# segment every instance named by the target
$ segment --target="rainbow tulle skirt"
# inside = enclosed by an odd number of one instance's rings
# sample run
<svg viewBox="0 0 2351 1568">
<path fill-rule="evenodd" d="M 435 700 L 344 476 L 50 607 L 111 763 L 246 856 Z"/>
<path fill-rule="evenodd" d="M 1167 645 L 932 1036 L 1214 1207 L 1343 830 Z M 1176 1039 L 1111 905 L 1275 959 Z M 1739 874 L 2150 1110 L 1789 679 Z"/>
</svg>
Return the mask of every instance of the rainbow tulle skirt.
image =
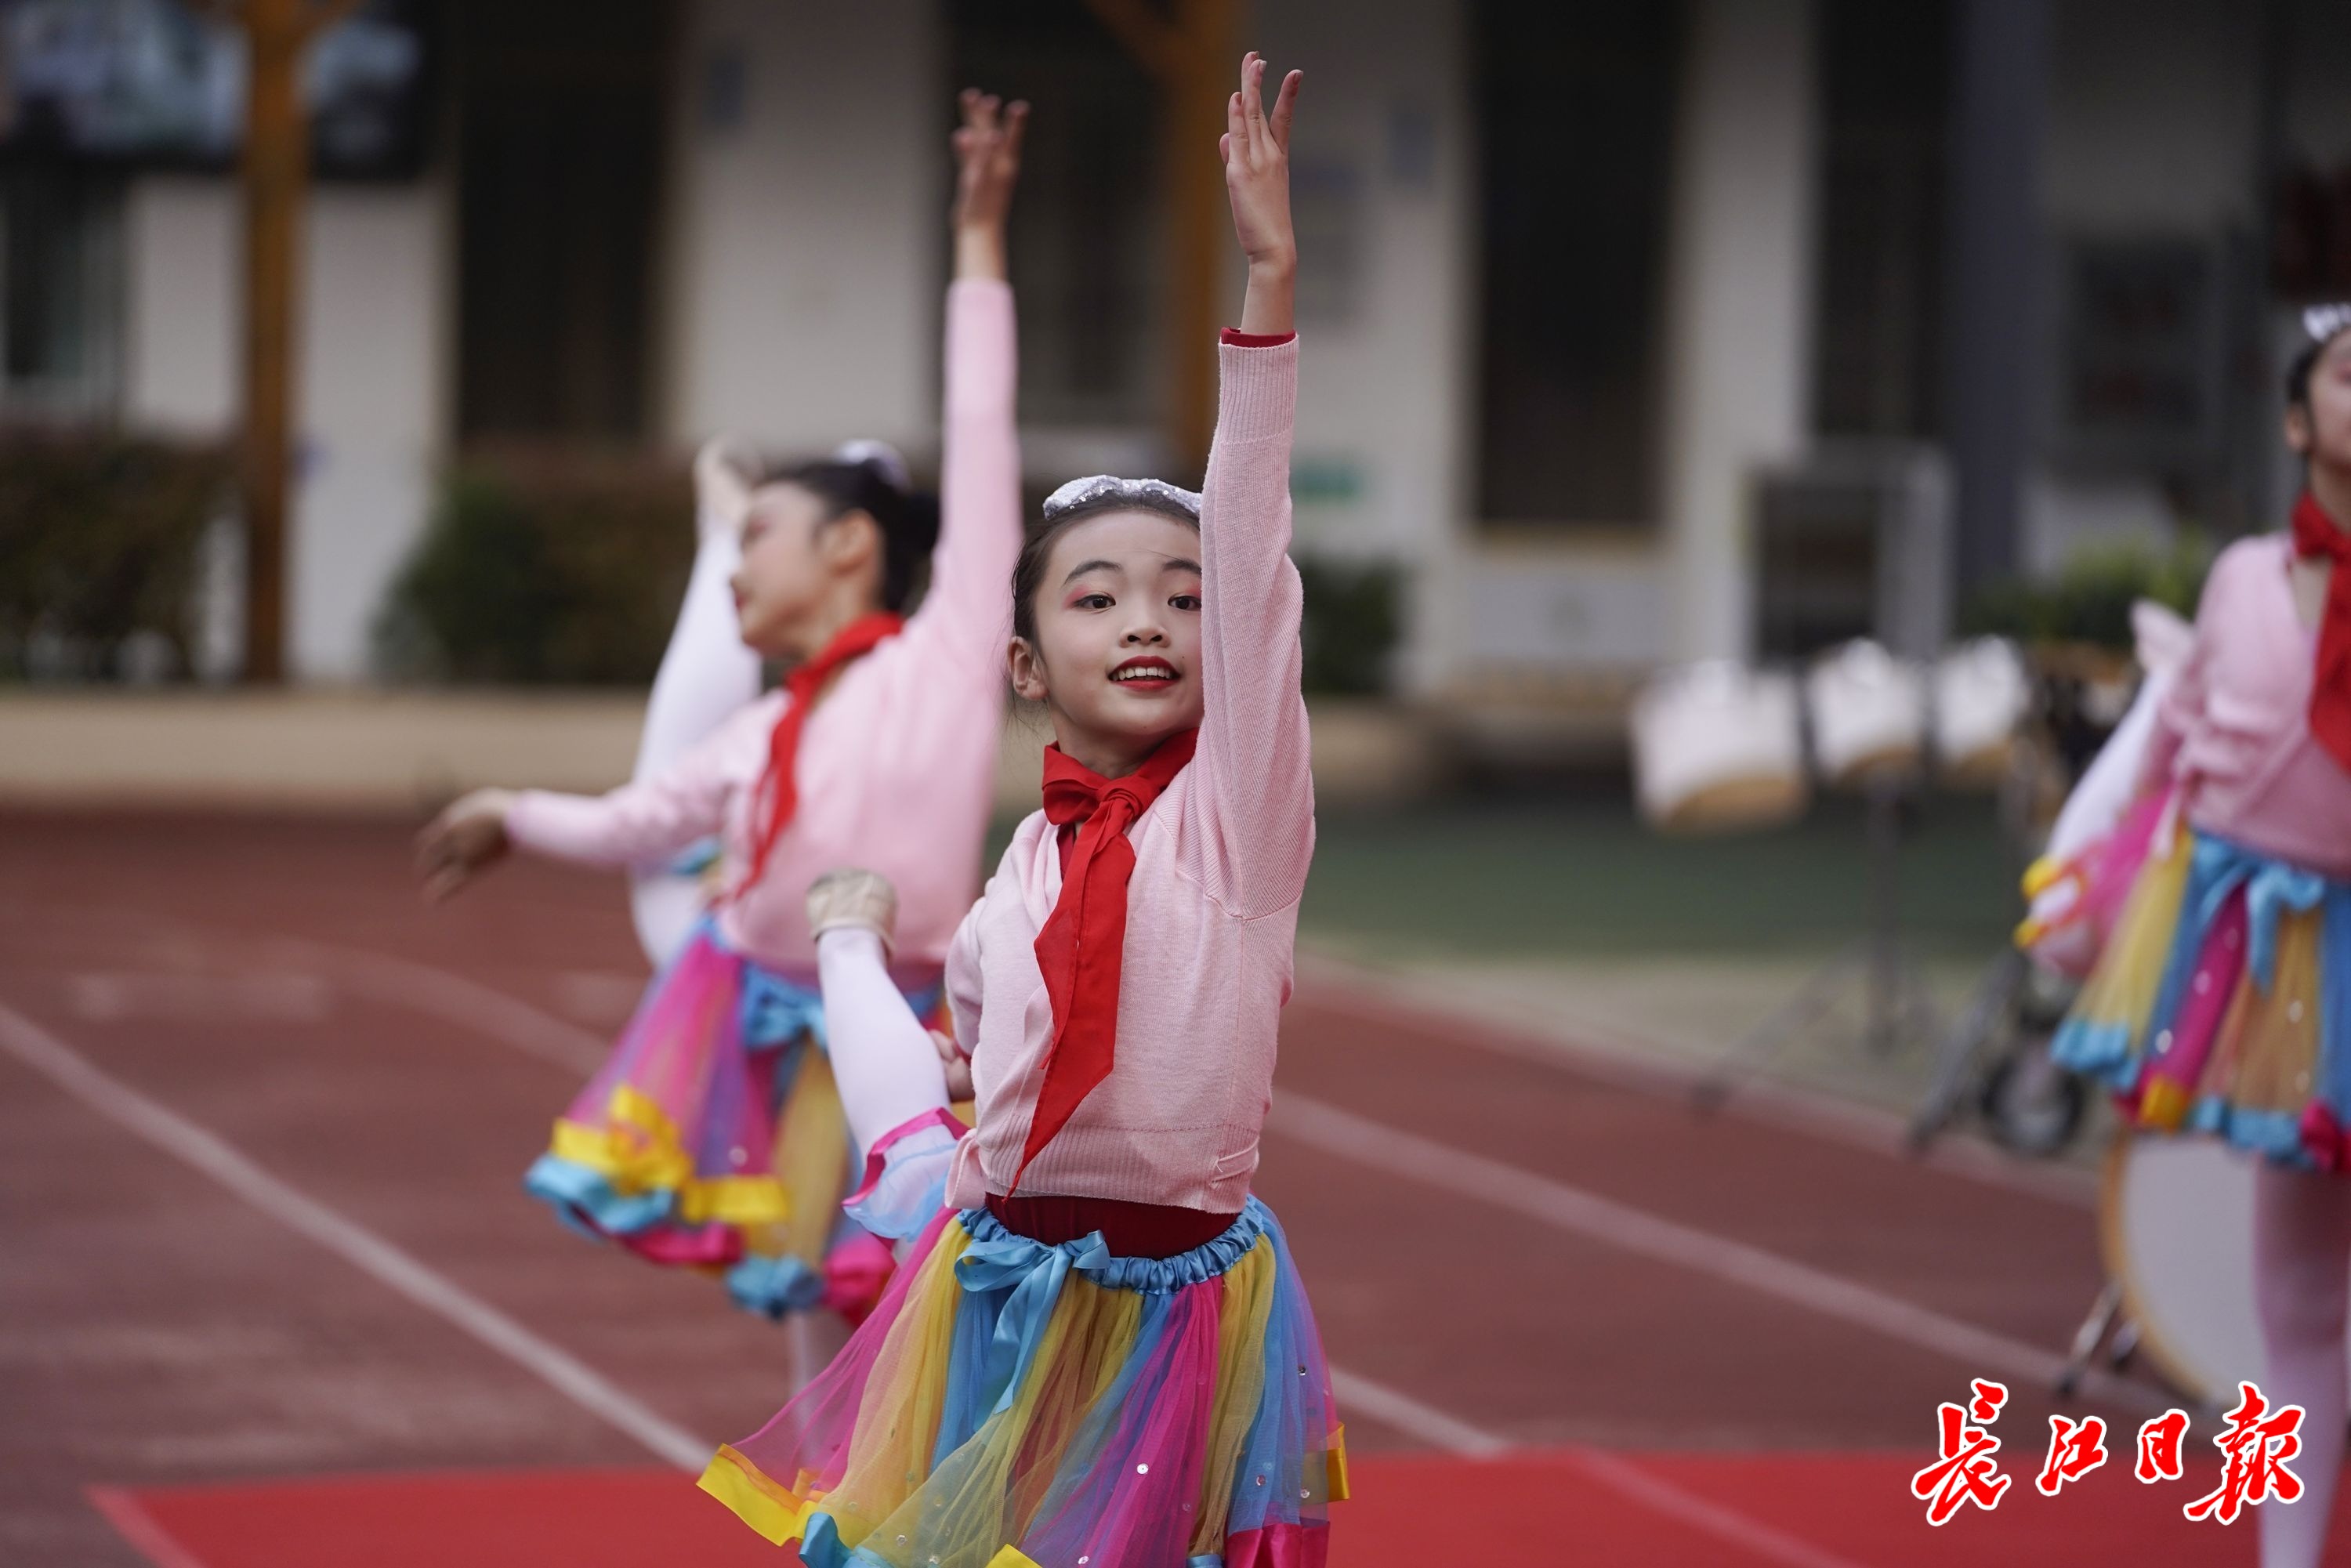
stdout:
<svg viewBox="0 0 2351 1568">
<path fill-rule="evenodd" d="M 772 1542 L 799 1545 L 810 1568 L 1322 1568 L 1328 1552 L 1327 1505 L 1347 1495 L 1344 1448 L 1317 1331 L 1281 1232 L 1270 1211 L 1253 1198 L 1229 1228 L 1204 1246 L 1163 1260 L 1112 1256 L 1097 1235 L 1053 1247 L 1012 1233 L 985 1209 L 941 1213 L 920 1236 L 883 1301 L 828 1369 L 754 1437 L 719 1450 L 700 1484 Z"/>
<path fill-rule="evenodd" d="M 2331 1172 L 2351 1165 L 2351 886 L 2206 833 L 2181 831 L 2146 860 L 2089 980 L 2053 1043 L 2057 1061 L 2107 1082 L 2136 1124 L 2153 1130 L 2203 1132 L 2289 1166 Z"/>
<path fill-rule="evenodd" d="M 775 1317 L 831 1301 L 855 1312 L 872 1301 L 890 1267 L 888 1247 L 843 1220 L 838 1206 L 857 1165 L 822 1045 L 821 998 L 755 965 L 725 945 L 706 919 L 650 985 L 611 1055 L 556 1124 L 550 1147 L 527 1173 L 526 1186 L 576 1228 L 622 1245 L 653 1261 L 720 1271 L 738 1302 Z M 919 1011 L 936 1007 L 936 989 L 912 999 Z"/>
</svg>

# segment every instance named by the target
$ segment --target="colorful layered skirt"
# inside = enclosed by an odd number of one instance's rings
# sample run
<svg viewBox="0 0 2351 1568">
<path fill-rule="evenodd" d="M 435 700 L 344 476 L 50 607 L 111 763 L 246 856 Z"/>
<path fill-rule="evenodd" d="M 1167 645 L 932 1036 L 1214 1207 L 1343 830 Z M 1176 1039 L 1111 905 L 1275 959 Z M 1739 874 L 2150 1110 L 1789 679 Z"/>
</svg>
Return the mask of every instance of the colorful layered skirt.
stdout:
<svg viewBox="0 0 2351 1568">
<path fill-rule="evenodd" d="M 2095 969 L 2052 1047 L 2057 1061 L 2105 1082 L 2138 1126 L 2206 1133 L 2292 1167 L 2335 1172 L 2351 1163 L 2345 1128 L 2351 1120 L 2351 886 L 2209 834 L 2181 830 L 2144 862 Z"/>
<path fill-rule="evenodd" d="M 1099 1234 L 1054 1247 L 1013 1233 L 987 1210 L 943 1211 L 921 1235 L 880 1305 L 828 1368 L 756 1436 L 719 1450 L 700 1484 L 772 1542 L 798 1543 L 810 1568 L 1322 1568 L 1327 1557 L 1327 1505 L 1347 1495 L 1344 1448 L 1317 1331 L 1279 1224 L 1254 1197 L 1228 1228 L 1207 1244 L 1162 1260 L 1111 1255 Z"/>
<path fill-rule="evenodd" d="M 662 1263 L 718 1271 L 739 1303 L 773 1317 L 828 1303 L 857 1317 L 876 1300 L 891 1268 L 889 1247 L 843 1218 L 839 1205 L 857 1164 L 822 1045 L 821 998 L 733 952 L 706 918 L 651 983 L 611 1057 L 556 1124 L 550 1148 L 528 1170 L 525 1185 L 574 1228 Z M 937 1009 L 936 988 L 910 998 L 919 1013 Z"/>
</svg>

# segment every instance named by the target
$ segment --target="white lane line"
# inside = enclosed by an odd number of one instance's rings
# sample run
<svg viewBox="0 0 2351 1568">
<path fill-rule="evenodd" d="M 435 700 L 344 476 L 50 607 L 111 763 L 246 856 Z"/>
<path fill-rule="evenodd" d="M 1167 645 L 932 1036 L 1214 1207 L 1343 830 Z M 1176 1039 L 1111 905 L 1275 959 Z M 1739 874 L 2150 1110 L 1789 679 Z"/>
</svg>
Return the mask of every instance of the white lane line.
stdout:
<svg viewBox="0 0 2351 1568">
<path fill-rule="evenodd" d="M 119 1488 L 94 1485 L 85 1489 L 85 1497 L 122 1539 L 156 1568 L 209 1568 L 206 1564 L 181 1545 L 132 1495 Z"/>
<path fill-rule="evenodd" d="M 1976 1375 L 1992 1375 L 2052 1387 L 2064 1365 L 2063 1356 L 1751 1247 L 1673 1222 L 1560 1182 L 1371 1120 L 1285 1089 L 1277 1092 L 1268 1127 L 1339 1156 L 1525 1215 L 1541 1222 L 1681 1268 L 1719 1278 L 1944 1356 Z M 291 946 L 314 961 L 350 964 L 350 973 L 374 972 L 386 983 L 385 999 L 442 1011 L 456 1025 L 486 1031 L 543 1058 L 560 1051 L 601 1060 L 606 1044 L 589 1032 L 502 992 L 421 964 L 301 942 Z M 2153 1390 L 2093 1369 L 2080 1382 L 2083 1394 L 2127 1407 L 2159 1412 L 2168 1402 Z M 798 1357 L 793 1386 L 814 1370 Z M 476 1001 L 486 1004 L 479 1017 L 464 1009 Z"/>
<path fill-rule="evenodd" d="M 154 1021 L 189 1023 L 248 1021 L 318 1025 L 329 1020 L 335 998 L 332 988 L 320 976 L 295 974 L 262 974 L 231 977 L 165 972 L 105 971 L 71 974 L 64 978 L 68 1003 L 78 1017 L 90 1022 Z"/>
<path fill-rule="evenodd" d="M 1862 1568 L 1861 1564 L 1723 1505 L 1614 1455 L 1585 1447 L 1568 1450 L 1564 1458 L 1593 1479 L 1612 1487 L 1627 1499 L 1677 1522 L 1737 1544 L 1758 1555 L 1793 1568 Z"/>
<path fill-rule="evenodd" d="M 716 1447 L 667 1420 L 574 1357 L 342 1214 L 287 1186 L 215 1135 L 112 1077 L 29 1019 L 0 1004 L 0 1049 L 94 1111 L 208 1176 L 246 1202 L 539 1377 L 559 1393 L 674 1466 L 698 1471 Z"/>
<path fill-rule="evenodd" d="M 1400 1014 L 1499 1054 L 1573 1071 L 1614 1087 L 1661 1098 L 1686 1098 L 1714 1071 L 1713 1064 L 1682 1059 L 1674 1050 L 1590 1017 L 1553 1016 L 1554 1029 L 1510 1022 L 1450 1000 L 1451 987 L 1436 980 L 1395 974 L 1322 955 L 1300 954 L 1302 1003 L 1381 1027 L 1395 1027 Z M 1941 1136 L 1921 1152 L 1909 1147 L 1907 1118 L 1794 1084 L 1770 1080 L 1743 1079 L 1733 1097 L 1716 1113 L 1909 1164 L 1924 1165 L 1944 1174 L 2078 1208 L 2095 1207 L 2097 1184 L 2095 1173 L 2076 1166 L 2031 1160 L 1991 1146 L 1962 1131 Z"/>
<path fill-rule="evenodd" d="M 1534 1450 L 1545 1460 L 1564 1462 L 1639 1506 L 1787 1568 L 1856 1568 L 1860 1565 L 1611 1455 L 1583 1446 L 1569 1448 Z M 1332 1370 L 1332 1389 L 1345 1417 L 1360 1416 L 1425 1443 L 1431 1448 L 1477 1460 L 1492 1460 L 1513 1451 L 1508 1440 L 1375 1381 L 1334 1366 Z"/>
<path fill-rule="evenodd" d="M 322 969 L 342 984 L 374 1001 L 411 1010 L 465 1031 L 500 1041 L 537 1060 L 588 1075 L 599 1070 L 609 1057 L 614 1041 L 504 992 L 443 968 L 378 953 L 290 938 L 275 938 L 264 949 L 272 959 Z M 808 1313 L 795 1313 L 784 1322 L 789 1394 L 795 1396 L 821 1368 Z"/>
<path fill-rule="evenodd" d="M 1949 1359 L 1970 1373 L 2052 1387 L 2064 1364 L 2063 1356 L 1743 1243 L 1674 1222 L 1549 1177 L 1420 1136 L 1289 1090 L 1276 1094 L 1267 1130 L 1333 1155 L 1493 1207 L 1651 1260 L 1729 1282 Z M 2083 1378 L 2084 1393 L 2129 1407 L 2160 1411 L 2168 1401 L 2152 1390 L 2093 1370 Z"/>
<path fill-rule="evenodd" d="M 1514 1447 L 1508 1440 L 1364 1376 L 1332 1366 L 1331 1370 L 1332 1390 L 1344 1419 L 1360 1415 L 1394 1430 L 1410 1436 L 1434 1448 L 1471 1458 L 1490 1459 L 1509 1452 Z"/>
<path fill-rule="evenodd" d="M 267 1175 L 225 1142 L 104 1073 L 31 1020 L 0 1004 L 0 1046 L 91 1107 L 213 1177 L 236 1195 L 537 1374 L 557 1389 L 675 1466 L 698 1470 L 715 1447 L 665 1420 L 581 1364 L 393 1246 Z M 601 1063 L 607 1042 L 528 1004 L 446 971 L 387 956 L 287 940 L 281 946 L 333 961 L 347 984 L 504 1041 L 541 1060 L 590 1071 Z M 1859 1567 L 1610 1456 L 1578 1448 L 1568 1458 L 1633 1501 L 1792 1568 Z M 1332 1367 L 1334 1391 L 1346 1407 L 1443 1451 L 1488 1459 L 1510 1450 L 1507 1440 L 1361 1375 Z M 122 1532 L 163 1568 L 201 1568 L 173 1560 L 185 1554 L 131 1498 L 93 1488 L 92 1499 Z M 1285 1092 L 1285 1104 L 1348 1115 Z M 1393 1150 L 1402 1134 L 1364 1122 Z M 795 1336 L 795 1385 L 810 1359 Z"/>
<path fill-rule="evenodd" d="M 604 1064 L 613 1040 L 569 1023 L 514 997 L 445 969 L 390 956 L 292 938 L 272 938 L 263 951 L 290 967 L 318 969 L 368 998 L 418 1012 L 467 1031 L 495 1039 L 540 1061 L 589 1076 Z"/>
</svg>

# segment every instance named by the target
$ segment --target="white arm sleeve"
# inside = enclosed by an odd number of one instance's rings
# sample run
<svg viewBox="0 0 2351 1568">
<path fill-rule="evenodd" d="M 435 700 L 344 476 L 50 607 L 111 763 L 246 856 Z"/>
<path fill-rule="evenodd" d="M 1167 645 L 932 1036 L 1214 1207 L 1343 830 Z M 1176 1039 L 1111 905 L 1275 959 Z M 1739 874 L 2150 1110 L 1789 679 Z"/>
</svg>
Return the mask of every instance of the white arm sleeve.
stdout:
<svg viewBox="0 0 2351 1568">
<path fill-rule="evenodd" d="M 699 544 L 679 615 L 652 688 L 632 777 L 638 782 L 656 775 L 760 694 L 759 657 L 741 641 L 730 582 L 741 557 L 736 521 L 713 515 L 712 497 L 700 497 Z M 632 873 L 632 908 L 642 946 L 657 967 L 674 953 L 704 910 L 705 900 L 700 879 L 655 865 Z"/>
<path fill-rule="evenodd" d="M 841 926 L 826 932 L 818 940 L 818 964 L 828 1048 L 846 1118 L 859 1148 L 871 1150 L 888 1134 L 927 1113 L 949 1106 L 944 1069 L 931 1035 L 891 978 L 879 938 L 868 930 Z"/>
</svg>

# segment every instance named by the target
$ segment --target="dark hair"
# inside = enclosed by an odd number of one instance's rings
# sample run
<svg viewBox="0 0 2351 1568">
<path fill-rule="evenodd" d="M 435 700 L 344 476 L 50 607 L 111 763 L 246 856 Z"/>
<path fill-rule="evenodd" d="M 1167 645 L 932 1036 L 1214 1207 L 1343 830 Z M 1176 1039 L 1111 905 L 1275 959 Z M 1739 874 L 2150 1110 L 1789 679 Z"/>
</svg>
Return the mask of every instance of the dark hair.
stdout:
<svg viewBox="0 0 2351 1568">
<path fill-rule="evenodd" d="M 2318 361 L 2332 340 L 2310 340 L 2299 350 L 2288 366 L 2285 378 L 2285 393 L 2287 406 L 2307 408 L 2310 402 L 2310 382 Z"/>
<path fill-rule="evenodd" d="M 1148 498 L 1113 497 L 1099 502 L 1072 507 L 1045 518 L 1029 530 L 1011 575 L 1013 634 L 1034 646 L 1037 640 L 1035 599 L 1041 587 L 1048 559 L 1054 545 L 1071 527 L 1095 517 L 1117 511 L 1144 511 L 1166 517 L 1198 530 L 1199 518 L 1172 504 L 1156 502 Z"/>
<path fill-rule="evenodd" d="M 857 510 L 872 517 L 883 540 L 882 607 L 893 612 L 904 612 L 912 597 L 921 572 L 937 542 L 940 522 L 938 501 L 930 494 L 902 488 L 881 464 L 870 460 L 853 463 L 827 459 L 788 465 L 770 470 L 760 484 L 789 484 L 811 493 L 824 506 L 827 523 Z"/>
</svg>

